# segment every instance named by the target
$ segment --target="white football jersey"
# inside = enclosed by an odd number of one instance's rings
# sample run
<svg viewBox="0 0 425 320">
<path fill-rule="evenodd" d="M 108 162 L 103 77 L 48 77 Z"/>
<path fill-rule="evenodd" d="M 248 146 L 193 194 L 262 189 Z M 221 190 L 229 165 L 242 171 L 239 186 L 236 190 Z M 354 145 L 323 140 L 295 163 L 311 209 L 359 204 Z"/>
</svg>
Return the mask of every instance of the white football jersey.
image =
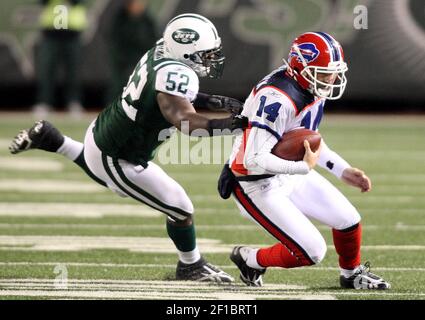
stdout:
<svg viewBox="0 0 425 320">
<path fill-rule="evenodd" d="M 291 78 L 285 74 L 285 70 L 282 68 L 273 72 L 256 86 L 252 91 L 245 103 L 242 115 L 248 117 L 250 125 L 245 131 L 243 135 L 236 138 L 230 159 L 230 163 L 233 170 L 241 174 L 250 174 L 243 164 L 244 153 L 250 130 L 253 126 L 265 130 L 275 137 L 277 143 L 286 132 L 302 127 L 312 130 L 317 131 L 322 119 L 325 100 L 324 98 L 317 99 L 303 89 Z M 261 146 L 261 141 L 257 141 L 256 144 Z"/>
</svg>

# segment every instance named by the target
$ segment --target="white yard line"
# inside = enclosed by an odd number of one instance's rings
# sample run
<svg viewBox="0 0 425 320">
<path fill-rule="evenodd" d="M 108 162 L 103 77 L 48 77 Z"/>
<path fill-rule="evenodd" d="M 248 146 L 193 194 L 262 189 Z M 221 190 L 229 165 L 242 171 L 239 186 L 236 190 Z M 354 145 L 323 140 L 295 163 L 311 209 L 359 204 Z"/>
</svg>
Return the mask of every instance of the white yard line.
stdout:
<svg viewBox="0 0 425 320">
<path fill-rule="evenodd" d="M 53 172 L 59 172 L 63 170 L 63 164 L 59 161 L 43 158 L 38 158 L 32 157 L 30 158 L 6 156 L 8 157 L 0 156 L 0 169 L 5 170 L 24 171 L 28 171 L 32 172 L 36 171 Z"/>
<path fill-rule="evenodd" d="M 286 284 L 269 284 L 259 288 L 253 288 L 247 287 L 241 284 L 220 285 L 203 283 L 196 283 L 176 281 L 152 281 L 130 280 L 81 280 L 69 279 L 65 282 L 59 284 L 66 285 L 66 289 L 55 289 L 55 279 L 0 279 L 0 296 L 28 296 L 65 297 L 100 298 L 109 299 L 114 298 L 129 299 L 231 299 L 252 300 L 257 298 L 270 299 L 334 299 L 333 295 L 323 295 L 311 293 L 305 294 L 300 291 L 308 290 L 308 287 Z"/>
<path fill-rule="evenodd" d="M 0 191 L 7 191 L 11 192 L 13 191 L 27 193 L 98 193 L 109 192 L 109 190 L 93 182 L 76 181 L 64 180 L 58 180 L 26 179 L 2 179 L 0 182 Z"/>
<path fill-rule="evenodd" d="M 176 265 L 174 264 L 144 264 L 106 263 L 95 263 L 73 262 L 37 262 L 21 261 L 19 262 L 0 262 L 0 266 L 10 267 L 17 266 L 39 266 L 54 267 L 58 265 L 63 265 L 67 267 L 77 267 L 100 268 L 151 268 L 155 269 L 166 268 L 175 269 Z M 378 271 L 407 272 L 425 272 L 425 268 L 399 267 L 373 267 L 373 270 Z M 338 271 L 341 270 L 337 267 L 325 267 L 313 266 L 311 267 L 296 268 L 296 271 Z M 218 267 L 225 269 L 237 269 L 236 265 L 219 265 Z"/>
<path fill-rule="evenodd" d="M 66 287 L 62 289 L 55 287 L 55 279 L 1 279 L 0 284 L 0 296 L 19 296 L 64 298 L 137 299 L 231 299 L 249 300 L 259 298 L 266 299 L 335 299 L 335 296 L 358 296 L 403 297 L 424 297 L 425 293 L 406 293 L 392 292 L 335 290 L 313 291 L 309 287 L 283 284 L 267 284 L 260 288 L 247 287 L 240 284 L 221 285 L 172 281 L 113 280 L 81 280 L 69 279 L 65 282 L 57 283 Z"/>
<path fill-rule="evenodd" d="M 19 217 L 23 216 L 34 217 L 61 217 L 84 218 L 101 218 L 107 216 L 121 216 L 144 217 L 160 217 L 161 213 L 146 206 L 137 204 L 133 205 L 123 204 L 112 204 L 68 203 L 36 203 L 38 202 L 28 203 L 0 202 L 0 216 L 10 216 Z"/>
<path fill-rule="evenodd" d="M 88 203 L 68 202 L 70 203 L 62 202 L 21 202 L 0 202 L 0 216 L 9 216 L 24 217 L 28 216 L 39 217 L 69 217 L 92 218 L 101 218 L 105 216 L 125 216 L 162 217 L 161 213 L 141 204 L 136 204 L 132 205 L 126 204 Z M 416 215 L 425 212 L 425 208 L 411 208 L 395 209 L 391 208 L 377 209 L 360 208 L 359 211 L 362 214 L 390 214 L 396 212 L 401 215 L 406 214 Z M 195 206 L 195 215 L 210 214 L 223 214 L 234 213 L 238 214 L 238 210 L 236 207 L 232 208 L 216 208 L 207 206 L 203 207 Z"/>
<path fill-rule="evenodd" d="M 70 224 L 65 223 L 61 224 L 42 223 L 0 223 L 0 228 L 7 229 L 11 228 L 26 229 L 85 229 L 83 230 L 92 229 L 102 229 L 134 231 L 141 230 L 164 230 L 164 224 L 135 224 L 131 225 L 125 224 Z M 251 225 L 225 224 L 227 225 L 209 225 L 197 224 L 195 229 L 202 230 L 223 231 L 232 232 L 236 230 L 245 230 L 249 231 L 262 230 L 259 226 L 253 224 Z M 382 230 L 405 231 L 425 231 L 425 225 L 407 225 L 400 223 L 393 225 L 366 225 L 362 226 L 362 230 Z M 321 225 L 316 227 L 320 230 L 330 230 L 330 227 Z"/>
<path fill-rule="evenodd" d="M 78 251 L 96 249 L 104 249 L 127 250 L 131 252 L 160 253 L 175 253 L 175 248 L 172 242 L 169 238 L 153 237 L 128 237 L 94 236 L 25 236 L 10 235 L 6 236 L 0 236 L 0 250 L 11 251 Z M 236 244 L 223 244 L 219 239 L 212 239 L 198 238 L 197 242 L 201 251 L 207 253 L 229 253 Z M 425 251 L 425 245 L 365 245 L 361 247 L 363 251 L 381 251 L 385 250 L 404 251 Z M 260 247 L 265 246 L 264 244 L 246 244 L 253 247 Z M 333 249 L 332 244 L 327 247 Z"/>
<path fill-rule="evenodd" d="M 373 195 L 367 194 L 365 195 L 349 195 L 348 198 L 353 201 L 357 201 L 361 203 L 374 203 L 376 202 L 381 203 L 385 202 L 386 203 L 416 203 L 418 202 L 425 203 L 424 199 L 416 196 L 404 195 L 385 195 L 387 194 L 379 195 Z M 204 202 L 206 201 L 211 202 L 224 202 L 218 195 L 209 195 L 193 194 L 188 196 L 190 196 L 191 200 L 195 201 Z"/>
</svg>

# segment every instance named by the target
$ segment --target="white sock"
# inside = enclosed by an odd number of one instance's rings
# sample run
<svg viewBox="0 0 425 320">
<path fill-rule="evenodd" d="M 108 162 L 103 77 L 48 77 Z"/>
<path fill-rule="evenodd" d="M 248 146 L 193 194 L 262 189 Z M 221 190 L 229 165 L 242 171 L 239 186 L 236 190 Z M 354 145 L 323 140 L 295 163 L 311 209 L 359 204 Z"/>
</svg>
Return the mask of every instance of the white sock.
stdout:
<svg viewBox="0 0 425 320">
<path fill-rule="evenodd" d="M 186 252 L 178 251 L 179 260 L 185 264 L 192 264 L 200 260 L 201 258 L 200 252 L 197 246 L 195 249 L 189 252 Z"/>
<path fill-rule="evenodd" d="M 359 266 L 351 270 L 350 269 L 346 269 L 340 268 L 340 274 L 346 278 L 348 278 L 355 274 L 358 270 Z"/>
<path fill-rule="evenodd" d="M 249 250 L 246 262 L 249 267 L 260 270 L 266 269 L 265 268 L 259 265 L 257 261 L 257 253 L 259 249 L 253 249 Z"/>
<path fill-rule="evenodd" d="M 72 161 L 74 161 L 80 155 L 83 150 L 84 146 L 81 142 L 76 141 L 66 136 L 64 136 L 64 142 L 62 145 L 56 152 L 63 155 Z"/>
</svg>

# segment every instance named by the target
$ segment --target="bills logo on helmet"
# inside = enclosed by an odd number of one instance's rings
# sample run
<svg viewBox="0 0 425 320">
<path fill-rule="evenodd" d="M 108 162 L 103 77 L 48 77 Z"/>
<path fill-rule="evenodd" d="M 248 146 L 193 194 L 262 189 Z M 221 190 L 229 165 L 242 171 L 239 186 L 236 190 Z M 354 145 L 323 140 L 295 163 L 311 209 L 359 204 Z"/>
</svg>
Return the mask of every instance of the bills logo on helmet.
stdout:
<svg viewBox="0 0 425 320">
<path fill-rule="evenodd" d="M 172 38 L 177 42 L 181 44 L 189 44 L 199 40 L 200 36 L 199 35 L 196 31 L 191 29 L 184 28 L 182 29 L 177 30 L 172 34 Z"/>
<path fill-rule="evenodd" d="M 313 61 L 319 56 L 320 52 L 314 43 L 309 42 L 307 43 L 303 43 L 298 45 L 298 48 L 306 62 L 309 63 Z M 297 51 L 292 46 L 290 53 L 290 58 L 296 57 L 299 62 L 302 63 L 301 59 L 298 55 Z"/>
</svg>

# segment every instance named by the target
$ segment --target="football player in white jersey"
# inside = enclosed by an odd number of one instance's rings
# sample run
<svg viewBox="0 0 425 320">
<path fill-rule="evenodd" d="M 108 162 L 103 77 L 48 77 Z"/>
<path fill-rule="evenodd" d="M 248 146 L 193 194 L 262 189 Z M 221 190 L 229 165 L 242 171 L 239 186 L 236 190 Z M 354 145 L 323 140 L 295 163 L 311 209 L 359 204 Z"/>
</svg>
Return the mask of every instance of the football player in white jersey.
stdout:
<svg viewBox="0 0 425 320">
<path fill-rule="evenodd" d="M 279 242 L 268 248 L 235 247 L 229 258 L 240 268 L 240 279 L 248 285 L 262 286 L 262 276 L 268 267 L 293 268 L 318 264 L 323 260 L 327 249 L 325 241 L 310 219 L 314 219 L 332 228 L 333 238 L 336 251 L 339 256 L 340 284 L 343 288 L 374 289 L 389 289 L 391 284 L 369 271 L 369 263 L 361 264 L 361 218 L 355 207 L 330 182 L 313 169 L 317 164 L 348 184 L 366 192 L 371 191 L 371 182 L 364 172 L 351 166 L 322 141 L 318 151 L 312 152 L 307 141 L 303 142 L 306 150 L 303 161 L 286 161 L 272 154 L 271 150 L 285 133 L 299 127 L 317 131 L 322 119 L 325 101 L 341 98 L 347 83 L 345 74 L 348 69 L 341 45 L 331 36 L 322 32 L 308 32 L 301 35 L 293 42 L 288 59 L 282 67 L 274 71 L 257 84 L 247 99 L 242 114 L 249 118 L 250 124 L 242 136 L 236 138 L 229 162 L 224 168 L 219 181 L 219 189 L 223 198 L 227 198 L 232 194 L 241 213 L 261 226 Z"/>
</svg>

